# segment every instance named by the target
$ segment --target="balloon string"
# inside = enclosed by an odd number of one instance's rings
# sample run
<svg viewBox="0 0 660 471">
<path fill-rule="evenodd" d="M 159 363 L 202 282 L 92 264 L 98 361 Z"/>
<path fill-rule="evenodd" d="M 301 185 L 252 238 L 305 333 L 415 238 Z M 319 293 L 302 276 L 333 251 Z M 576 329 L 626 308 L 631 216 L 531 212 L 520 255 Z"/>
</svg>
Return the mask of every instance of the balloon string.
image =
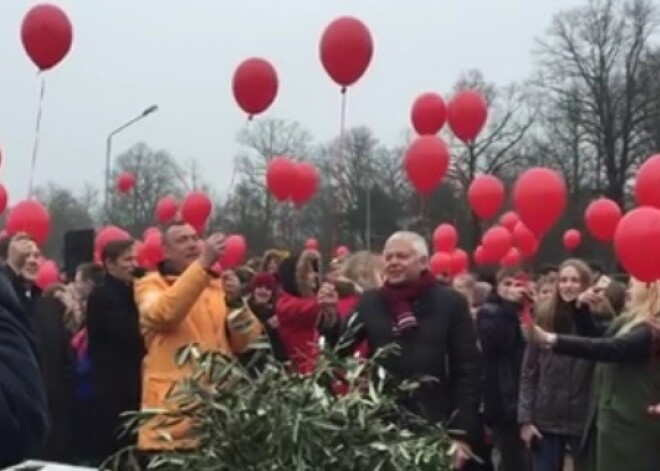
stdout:
<svg viewBox="0 0 660 471">
<path fill-rule="evenodd" d="M 343 179 L 341 173 L 341 169 L 345 167 L 344 144 L 346 132 L 347 99 L 347 88 L 342 86 L 341 93 L 340 124 L 338 145 L 337 148 L 338 157 L 336 160 L 336 178 L 337 182 L 336 207 L 336 212 L 337 216 L 335 222 L 333 247 L 337 246 L 339 241 L 338 238 L 339 215 L 341 214 L 341 208 L 342 200 L 341 196 Z"/>
<path fill-rule="evenodd" d="M 32 155 L 29 178 L 28 193 L 28 198 L 32 198 L 34 186 L 34 177 L 38 152 L 42 116 L 44 96 L 45 96 L 45 76 L 42 74 L 41 79 L 40 94 L 39 98 L 35 129 L 35 135 L 33 145 Z"/>
</svg>

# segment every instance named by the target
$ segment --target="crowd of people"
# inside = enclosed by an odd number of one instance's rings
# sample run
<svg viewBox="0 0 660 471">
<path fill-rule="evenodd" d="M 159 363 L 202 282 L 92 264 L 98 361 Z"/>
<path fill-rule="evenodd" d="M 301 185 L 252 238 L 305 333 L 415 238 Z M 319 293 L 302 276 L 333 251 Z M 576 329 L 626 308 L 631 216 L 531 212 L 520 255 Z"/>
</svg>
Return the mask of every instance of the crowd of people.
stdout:
<svg viewBox="0 0 660 471">
<path fill-rule="evenodd" d="M 219 232 L 202 241 L 193 226 L 177 221 L 162 229 L 163 261 L 148 272 L 138 267 L 134 240 L 110 240 L 101 251 L 101 264 L 80 264 L 72 281 L 39 289 L 34 282 L 40 255 L 38 245 L 24 233 L 3 240 L 0 289 L 0 468 L 27 458 L 97 466 L 110 455 L 128 446 L 136 446 L 147 458 L 150 453 L 195 447 L 188 423 L 166 424 L 158 416 L 140 427 L 137 435 L 124 432 L 125 411 L 176 407 L 166 400 L 171 387 L 192 372 L 175 361 L 176 352 L 188 344 L 240 357 L 253 341 L 266 337 L 272 346 L 270 354 L 300 375 L 314 370 L 321 337 L 332 343 L 350 326 L 354 337 L 346 352 L 364 357 L 391 343 L 399 344 L 399 354 L 382 359 L 383 366 L 401 380 L 426 375 L 439 380 L 425 384 L 402 405 L 430 421 L 446 423 L 454 442 L 451 448 L 456 469 L 513 471 L 610 470 L 657 471 L 660 467 L 660 359 L 660 282 L 643 283 L 631 278 L 626 286 L 596 265 L 572 258 L 534 274 L 519 268 L 502 268 L 495 275 L 466 273 L 451 277 L 429 272 L 429 249 L 423 237 L 411 232 L 397 232 L 388 239 L 381 254 L 358 252 L 335 258 L 325 266 L 318 250 L 304 250 L 296 254 L 272 250 L 240 267 L 219 272 L 214 268 L 225 247 L 225 237 Z M 172 439 L 163 442 L 163 430 Z"/>
</svg>

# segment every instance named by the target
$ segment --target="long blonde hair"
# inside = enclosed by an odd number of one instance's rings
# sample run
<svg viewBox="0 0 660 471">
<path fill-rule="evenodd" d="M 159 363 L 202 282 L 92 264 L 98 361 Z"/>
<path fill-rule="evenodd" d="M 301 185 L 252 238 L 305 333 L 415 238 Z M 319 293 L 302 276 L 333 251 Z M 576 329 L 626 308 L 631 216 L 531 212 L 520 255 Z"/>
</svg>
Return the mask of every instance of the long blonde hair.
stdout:
<svg viewBox="0 0 660 471">
<path fill-rule="evenodd" d="M 641 299 L 631 299 L 626 307 L 625 311 L 620 317 L 621 326 L 615 335 L 621 335 L 627 333 L 636 326 L 645 322 L 650 322 L 656 324 L 660 322 L 660 282 L 651 282 L 645 283 L 631 278 L 631 282 L 634 282 L 644 286 L 645 292 Z"/>
</svg>

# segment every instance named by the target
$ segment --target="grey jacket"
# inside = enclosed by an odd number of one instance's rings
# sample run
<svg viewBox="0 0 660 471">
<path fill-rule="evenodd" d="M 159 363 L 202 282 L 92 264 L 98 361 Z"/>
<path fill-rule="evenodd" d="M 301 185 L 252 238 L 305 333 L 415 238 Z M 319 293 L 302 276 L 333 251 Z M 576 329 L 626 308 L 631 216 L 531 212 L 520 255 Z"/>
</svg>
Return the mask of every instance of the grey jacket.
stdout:
<svg viewBox="0 0 660 471">
<path fill-rule="evenodd" d="M 522 368 L 518 408 L 518 423 L 523 424 L 533 424 L 542 432 L 574 436 L 582 436 L 587 417 L 592 375 L 594 366 L 593 362 L 554 353 L 529 343 L 526 348 Z"/>
</svg>

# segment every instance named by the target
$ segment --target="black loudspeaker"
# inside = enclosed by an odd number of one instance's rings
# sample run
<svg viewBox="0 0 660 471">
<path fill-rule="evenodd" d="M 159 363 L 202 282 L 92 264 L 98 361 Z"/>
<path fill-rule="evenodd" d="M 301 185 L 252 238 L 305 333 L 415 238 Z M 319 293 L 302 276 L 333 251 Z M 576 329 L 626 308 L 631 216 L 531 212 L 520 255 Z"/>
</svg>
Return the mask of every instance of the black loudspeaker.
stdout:
<svg viewBox="0 0 660 471">
<path fill-rule="evenodd" d="M 94 245 L 95 233 L 94 229 L 82 229 L 80 230 L 74 230 L 66 232 L 64 238 L 64 268 L 68 280 L 74 280 L 76 269 L 80 264 L 92 262 L 94 257 Z"/>
</svg>

